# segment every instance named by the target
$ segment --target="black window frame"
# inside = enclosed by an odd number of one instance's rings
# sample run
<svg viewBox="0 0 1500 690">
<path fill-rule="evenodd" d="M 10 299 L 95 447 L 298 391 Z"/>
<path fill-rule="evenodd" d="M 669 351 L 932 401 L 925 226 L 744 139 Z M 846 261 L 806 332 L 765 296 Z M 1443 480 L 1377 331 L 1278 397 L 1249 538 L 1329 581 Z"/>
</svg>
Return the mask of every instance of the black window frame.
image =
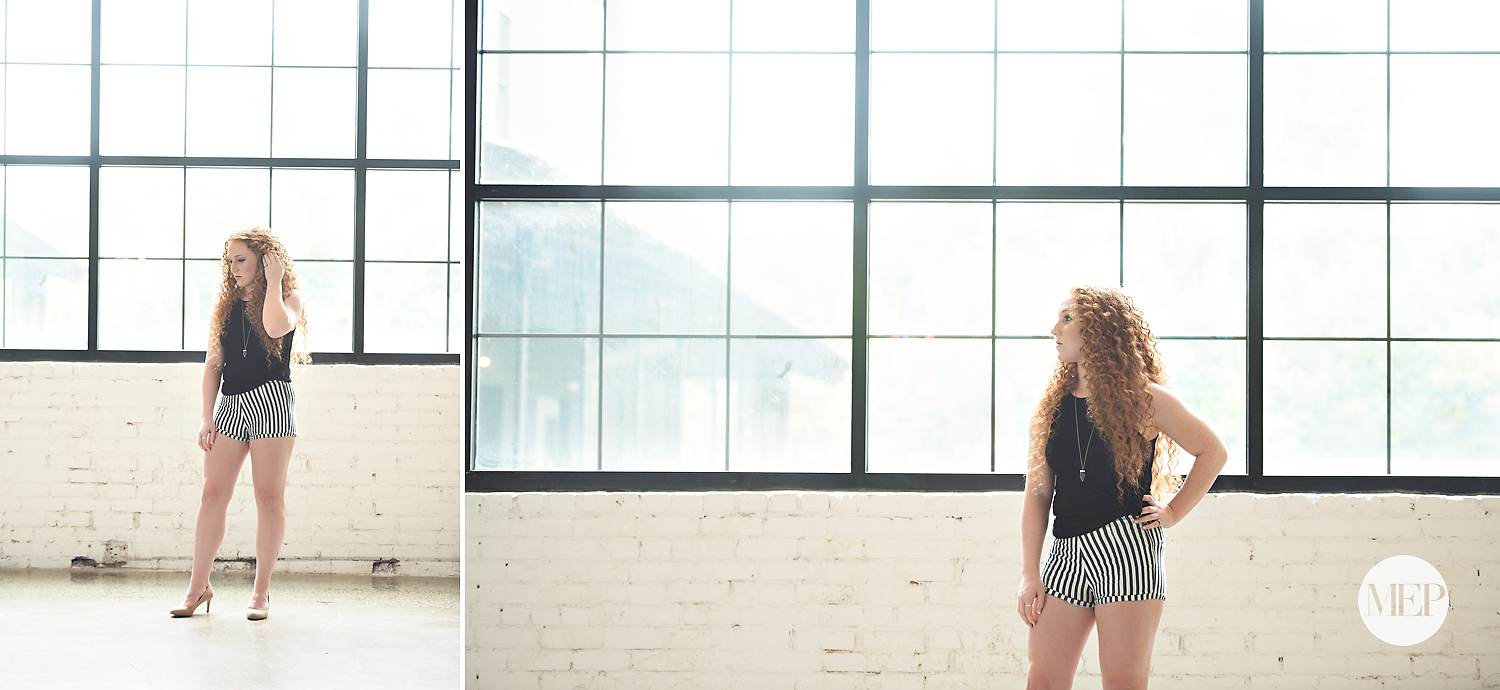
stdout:
<svg viewBox="0 0 1500 690">
<path fill-rule="evenodd" d="M 372 353 L 364 351 L 365 249 L 366 177 L 369 170 L 428 170 L 459 171 L 462 159 L 371 159 L 366 156 L 368 101 L 370 0 L 358 0 L 358 34 L 356 72 L 356 152 L 354 158 L 216 157 L 174 156 L 100 156 L 101 48 L 102 0 L 92 0 L 91 37 L 90 154 L 86 156 L 0 155 L 0 165 L 68 165 L 89 167 L 87 348 L 81 349 L 44 349 L 0 348 L 0 361 L 21 361 L 152 363 L 203 362 L 205 350 L 119 350 L 99 348 L 99 178 L 102 167 L 126 166 L 180 169 L 202 167 L 266 169 L 287 168 L 352 170 L 355 177 L 352 276 L 351 350 L 343 352 L 312 352 L 314 364 L 460 364 L 460 353 Z M 444 301 L 446 309 L 457 286 L 450 285 Z M 454 0 L 453 12 L 459 11 L 458 0 Z"/>
<path fill-rule="evenodd" d="M 481 50 L 481 0 L 465 0 L 465 250 L 465 336 L 463 376 L 465 492 L 569 491 L 685 491 L 784 490 L 956 492 L 1024 490 L 1023 474 L 868 473 L 866 469 L 868 322 L 868 226 L 870 202 L 938 200 L 993 201 L 1214 201 L 1246 204 L 1246 475 L 1219 475 L 1211 490 L 1262 493 L 1412 493 L 1470 495 L 1500 493 L 1500 477 L 1418 476 L 1265 476 L 1264 471 L 1264 341 L 1360 340 L 1387 343 L 1387 367 L 1391 342 L 1500 342 L 1493 338 L 1394 338 L 1343 338 L 1265 337 L 1263 308 L 1264 204 L 1279 202 L 1383 202 L 1388 209 L 1392 202 L 1500 202 L 1500 187 L 1267 187 L 1264 183 L 1264 0 L 1248 0 L 1247 184 L 1242 187 L 1114 186 L 891 186 L 868 184 L 870 28 L 870 0 L 855 0 L 854 184 L 849 186 L 681 186 L 480 184 L 478 174 L 478 61 Z M 847 201 L 854 203 L 854 278 L 852 424 L 850 470 L 841 473 L 472 470 L 475 416 L 476 220 L 481 201 L 556 201 L 681 200 L 802 200 Z M 1387 418 L 1391 405 L 1387 373 Z"/>
</svg>

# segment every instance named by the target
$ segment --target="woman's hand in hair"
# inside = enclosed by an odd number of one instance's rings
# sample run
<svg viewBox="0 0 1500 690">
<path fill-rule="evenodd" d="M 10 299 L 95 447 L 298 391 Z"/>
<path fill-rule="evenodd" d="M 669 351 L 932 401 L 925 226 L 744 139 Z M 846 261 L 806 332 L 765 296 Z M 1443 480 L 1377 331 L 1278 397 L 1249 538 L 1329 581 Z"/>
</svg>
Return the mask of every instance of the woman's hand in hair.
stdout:
<svg viewBox="0 0 1500 690">
<path fill-rule="evenodd" d="M 1145 529 L 1151 529 L 1174 526 L 1179 521 L 1170 504 L 1161 504 L 1152 496 L 1148 494 L 1142 497 L 1148 505 L 1142 508 L 1141 515 L 1135 521 Z"/>
<path fill-rule="evenodd" d="M 273 253 L 269 251 L 262 256 L 263 269 L 268 284 L 280 285 L 282 279 L 285 273 L 285 268 L 279 258 Z"/>
</svg>

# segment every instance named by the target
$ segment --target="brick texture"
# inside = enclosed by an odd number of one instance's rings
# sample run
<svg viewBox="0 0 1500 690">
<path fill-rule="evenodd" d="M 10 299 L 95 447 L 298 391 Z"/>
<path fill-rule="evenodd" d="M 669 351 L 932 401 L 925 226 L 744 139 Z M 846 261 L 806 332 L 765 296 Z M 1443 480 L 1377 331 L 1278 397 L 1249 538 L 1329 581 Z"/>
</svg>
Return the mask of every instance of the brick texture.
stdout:
<svg viewBox="0 0 1500 690">
<path fill-rule="evenodd" d="M 0 465 L 6 471 L 0 494 L 0 567 L 68 567 L 76 556 L 132 568 L 189 569 L 196 514 L 202 483 L 202 453 L 194 442 L 200 416 L 201 364 L 0 363 Z M 286 540 L 279 569 L 306 572 L 371 573 L 381 560 L 380 572 L 413 575 L 456 576 L 458 571 L 461 476 L 458 366 L 313 365 L 294 369 L 299 432 L 288 475 Z M 230 505 L 220 567 L 249 567 L 234 560 L 254 558 L 255 510 L 248 458 Z"/>
<path fill-rule="evenodd" d="M 473 689 L 552 688 L 998 689 L 1024 686 L 1027 629 L 1014 612 L 1021 563 L 1018 530 L 1021 496 L 1015 493 L 903 494 L 718 492 L 712 493 L 499 493 L 466 495 L 465 572 L 467 686 Z M 1500 687 L 1500 498 L 1393 495 L 1279 495 L 1215 494 L 1166 535 L 1168 599 L 1153 652 L 1153 688 L 1299 688 Z M 1450 585 L 1452 607 L 1436 636 L 1411 648 L 1387 645 L 1366 630 L 1353 603 L 1358 585 L 1374 563 L 1402 553 L 1432 562 Z M 1100 688 L 1096 637 L 1090 638 L 1075 688 Z"/>
</svg>

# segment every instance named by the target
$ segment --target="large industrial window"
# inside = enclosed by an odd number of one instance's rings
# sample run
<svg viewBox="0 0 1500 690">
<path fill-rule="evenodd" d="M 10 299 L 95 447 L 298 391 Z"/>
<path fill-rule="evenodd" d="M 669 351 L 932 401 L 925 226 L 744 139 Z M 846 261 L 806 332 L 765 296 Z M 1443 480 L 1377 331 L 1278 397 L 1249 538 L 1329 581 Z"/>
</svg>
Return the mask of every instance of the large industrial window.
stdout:
<svg viewBox="0 0 1500 690">
<path fill-rule="evenodd" d="M 1055 358 L 1048 331 L 1071 284 L 1119 284 L 1139 302 L 1160 339 L 1174 385 L 1230 447 L 1221 489 L 1494 491 L 1500 463 L 1500 137 L 1488 119 L 1500 102 L 1484 85 L 1500 78 L 1500 12 L 1491 3 L 1400 0 L 1092 0 L 1087 2 L 832 0 L 470 0 L 469 17 L 470 255 L 468 486 L 470 490 L 601 488 L 869 488 L 955 490 L 1021 487 L 1028 419 Z"/>
<path fill-rule="evenodd" d="M 457 171 L 462 144 L 462 8 L 447 0 L 47 0 L 7 0 L 4 10 L 3 288 L 0 313 L 0 359 L 169 361 L 201 359 L 218 284 L 223 239 L 234 230 L 267 224 L 287 243 L 306 294 L 314 361 L 456 361 L 463 342 L 462 295 L 463 179 Z"/>
</svg>

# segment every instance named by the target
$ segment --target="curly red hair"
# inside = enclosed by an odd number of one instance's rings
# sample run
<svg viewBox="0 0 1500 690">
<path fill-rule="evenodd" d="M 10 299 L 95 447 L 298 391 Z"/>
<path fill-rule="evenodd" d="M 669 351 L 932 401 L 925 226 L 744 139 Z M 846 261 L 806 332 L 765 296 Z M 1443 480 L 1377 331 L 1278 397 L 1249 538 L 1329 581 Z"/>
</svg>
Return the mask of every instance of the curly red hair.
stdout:
<svg viewBox="0 0 1500 690">
<path fill-rule="evenodd" d="M 1081 286 L 1070 289 L 1070 307 L 1079 323 L 1083 343 L 1081 351 L 1090 376 L 1090 397 L 1087 414 L 1114 458 L 1119 499 L 1124 503 L 1127 483 L 1140 476 L 1148 457 L 1141 435 L 1154 426 L 1150 419 L 1151 398 L 1147 384 L 1167 385 L 1167 378 L 1157 342 L 1141 312 L 1130 297 L 1114 287 Z M 1058 362 L 1030 422 L 1029 483 L 1039 491 L 1041 469 L 1046 466 L 1045 451 L 1064 396 L 1075 389 L 1078 379 L 1077 363 Z M 1153 495 L 1175 492 L 1179 485 L 1176 475 L 1177 445 L 1163 433 L 1156 438 L 1156 458 L 1150 490 Z"/>
<path fill-rule="evenodd" d="M 291 295 L 293 290 L 298 288 L 298 280 L 292 260 L 284 246 L 267 227 L 256 227 L 231 234 L 224 243 L 220 292 L 210 320 L 210 336 L 208 347 L 212 352 L 220 348 L 220 339 L 239 292 L 232 274 L 229 255 L 231 242 L 241 241 L 258 257 L 271 253 L 280 260 L 285 270 L 281 282 L 282 299 Z M 306 348 L 307 321 L 305 304 L 293 329 L 300 337 L 294 338 L 293 353 L 283 353 L 281 340 L 271 338 L 264 327 L 262 315 L 268 284 L 261 267 L 249 289 L 249 297 L 245 311 L 253 332 L 267 354 L 267 365 L 286 360 L 289 354 L 291 363 L 308 363 L 311 359 Z"/>
</svg>

